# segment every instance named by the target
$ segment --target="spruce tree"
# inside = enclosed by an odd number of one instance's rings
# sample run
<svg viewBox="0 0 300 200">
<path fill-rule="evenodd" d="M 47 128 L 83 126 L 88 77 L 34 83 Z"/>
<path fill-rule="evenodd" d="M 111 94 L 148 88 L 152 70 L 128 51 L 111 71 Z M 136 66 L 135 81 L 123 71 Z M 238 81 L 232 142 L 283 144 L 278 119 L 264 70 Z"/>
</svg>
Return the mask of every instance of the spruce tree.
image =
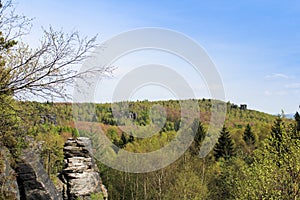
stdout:
<svg viewBox="0 0 300 200">
<path fill-rule="evenodd" d="M 122 132 L 121 138 L 119 142 L 119 147 L 121 148 L 125 148 L 125 147 L 128 142 L 128 140 L 125 134 L 123 133 Z"/>
<path fill-rule="evenodd" d="M 216 145 L 215 146 L 214 151 L 214 155 L 216 159 L 217 160 L 222 157 L 223 158 L 226 160 L 227 160 L 232 156 L 234 155 L 234 144 L 232 140 L 229 132 L 225 126 L 226 125 L 224 125 L 220 133 L 220 136 Z"/>
<path fill-rule="evenodd" d="M 295 131 L 290 130 L 287 133 L 287 128 L 285 124 L 280 116 L 278 116 L 273 125 L 271 131 L 271 135 L 266 146 L 266 148 L 276 159 L 276 165 L 279 167 L 283 165 L 283 162 L 290 153 L 292 144 L 290 144 L 289 139 L 291 142 L 291 138 L 293 138 L 293 134 L 291 134 Z"/>
<path fill-rule="evenodd" d="M 282 148 L 285 137 L 284 129 L 284 124 L 281 117 L 279 116 L 278 116 L 275 121 L 271 129 L 271 136 L 269 139 L 269 150 L 274 153 L 276 154 L 280 154 L 284 152 L 281 152 L 286 148 Z"/>
<path fill-rule="evenodd" d="M 243 136 L 243 140 L 245 141 L 247 145 L 254 145 L 256 141 L 255 135 L 254 134 L 251 128 L 250 124 L 247 124 L 247 125 L 244 132 Z"/>
<path fill-rule="evenodd" d="M 294 116 L 294 118 L 297 124 L 296 123 L 296 127 L 297 131 L 300 131 L 300 116 L 298 112 L 296 112 Z"/>
<path fill-rule="evenodd" d="M 199 154 L 201 145 L 203 140 L 204 140 L 206 133 L 206 132 L 201 122 L 197 120 L 193 122 L 193 128 L 194 140 L 189 149 L 192 155 L 198 156 L 197 155 Z"/>
</svg>

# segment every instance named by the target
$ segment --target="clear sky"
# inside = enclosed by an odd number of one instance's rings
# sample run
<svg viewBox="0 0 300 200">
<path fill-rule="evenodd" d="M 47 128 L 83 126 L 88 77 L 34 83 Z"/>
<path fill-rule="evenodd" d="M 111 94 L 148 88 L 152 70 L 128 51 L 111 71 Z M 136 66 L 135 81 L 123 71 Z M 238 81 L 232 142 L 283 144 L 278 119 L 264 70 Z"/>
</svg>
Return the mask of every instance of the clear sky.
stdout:
<svg viewBox="0 0 300 200">
<path fill-rule="evenodd" d="M 177 1 L 173 0 L 167 1 L 107 1 L 89 0 L 85 1 L 71 0 L 18 0 L 17 11 L 27 16 L 35 18 L 33 22 L 32 34 L 27 39 L 33 46 L 41 35 L 41 26 L 47 27 L 51 25 L 58 29 L 62 28 L 66 31 L 77 30 L 83 35 L 92 36 L 98 33 L 98 39 L 100 43 L 121 32 L 143 27 L 160 27 L 178 31 L 192 38 L 203 47 L 214 62 L 222 78 L 225 90 L 226 100 L 239 104 L 246 103 L 250 108 L 274 114 L 280 113 L 282 108 L 287 113 L 293 113 L 297 110 L 300 102 L 300 1 L 280 1 L 274 0 L 258 1 L 254 0 L 248 1 L 202 1 L 198 0 L 192 1 Z M 113 84 L 111 79 L 103 85 Z M 115 80 L 117 80 L 119 72 L 116 72 Z M 106 95 L 104 90 L 102 96 Z"/>
</svg>

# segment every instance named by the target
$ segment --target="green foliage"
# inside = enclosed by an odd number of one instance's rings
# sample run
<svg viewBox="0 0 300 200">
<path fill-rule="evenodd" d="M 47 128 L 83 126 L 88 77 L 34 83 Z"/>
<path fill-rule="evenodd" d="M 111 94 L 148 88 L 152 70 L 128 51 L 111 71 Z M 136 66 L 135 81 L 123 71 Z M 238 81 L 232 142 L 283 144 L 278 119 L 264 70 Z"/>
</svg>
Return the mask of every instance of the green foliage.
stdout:
<svg viewBox="0 0 300 200">
<path fill-rule="evenodd" d="M 272 122 L 276 117 L 255 111 L 247 110 L 242 112 L 238 109 L 232 109 L 228 111 L 225 128 L 231 141 L 229 144 L 236 145 L 235 157 L 231 157 L 226 154 L 215 161 L 213 154 L 215 152 L 210 153 L 205 159 L 199 159 L 197 155 L 206 134 L 206 128 L 210 118 L 211 101 L 199 101 L 201 113 L 201 122 L 195 121 L 192 128 L 195 135 L 194 141 L 187 152 L 174 163 L 164 169 L 149 173 L 141 174 L 132 174 L 124 172 L 118 172 L 98 162 L 103 182 L 108 188 L 108 192 L 111 199 L 177 199 L 178 194 L 181 198 L 194 199 L 239 199 L 240 191 L 244 191 L 243 186 L 238 180 L 244 180 L 247 175 L 248 165 L 254 163 L 254 154 L 248 154 L 248 150 L 244 148 L 243 134 L 247 128 L 247 123 L 251 127 L 251 131 L 256 137 L 255 147 L 261 149 L 262 143 L 262 139 L 268 138 L 271 132 Z M 102 151 L 103 139 L 97 136 L 99 133 L 104 134 L 116 145 L 127 151 L 139 153 L 155 151 L 170 143 L 176 136 L 180 123 L 180 106 L 177 101 L 166 101 L 154 102 L 145 101 L 141 102 L 129 102 L 131 112 L 137 115 L 137 119 L 124 119 L 129 120 L 139 127 L 136 129 L 129 129 L 126 126 L 127 121 L 116 118 L 112 115 L 112 111 L 109 104 L 101 104 L 93 105 L 89 104 L 75 108 L 75 115 L 82 116 L 76 119 L 85 120 L 76 123 L 80 136 L 86 136 L 92 139 L 95 150 L 95 155 L 103 157 L 107 159 L 116 159 L 118 152 L 111 148 L 107 148 L 106 151 Z M 67 124 L 73 126 L 70 120 L 72 119 L 71 104 L 54 104 L 26 102 L 29 107 L 35 108 L 45 115 L 50 112 L 57 116 L 57 125 L 53 124 L 39 124 L 40 118 L 36 115 L 35 120 L 37 124 L 30 133 L 39 137 L 45 133 L 51 132 L 52 141 L 57 136 L 61 138 L 66 131 L 74 136 L 78 130 L 61 124 Z M 157 120 L 159 114 L 153 111 L 151 121 L 146 120 L 148 124 L 141 122 L 147 118 L 141 116 L 148 114 L 151 107 L 158 103 L 165 107 L 167 114 L 165 125 L 160 124 L 161 130 L 150 137 L 146 138 L 139 138 L 131 135 L 143 135 L 145 131 L 153 130 L 153 123 L 161 123 Z M 59 161 L 61 157 L 56 155 L 51 155 L 51 162 Z M 98 123 L 93 119 L 93 107 L 96 107 L 96 116 Z M 51 167 L 52 178 L 56 169 Z M 226 128 L 226 127 L 230 127 L 230 135 Z M 44 159 L 46 159 L 47 151 L 45 151 Z M 285 123 L 288 120 L 282 119 Z M 45 169 L 50 169 L 46 165 Z M 143 111 L 144 108 L 149 111 Z M 84 109 L 88 109 L 86 113 Z M 36 127 L 40 127 L 37 131 Z"/>
<path fill-rule="evenodd" d="M 273 125 L 271 131 L 271 135 L 267 144 L 269 144 L 265 147 L 269 150 L 269 152 L 279 156 L 284 155 L 289 150 L 286 148 L 287 142 L 287 134 L 285 129 L 285 125 L 280 116 L 278 116 Z M 281 165 L 280 160 L 279 160 L 276 162 L 279 167 Z"/>
<path fill-rule="evenodd" d="M 265 184 L 272 181 L 271 175 L 266 176 L 265 170 L 288 177 L 286 172 L 282 172 L 282 167 L 287 166 L 286 161 L 280 161 L 281 169 L 277 165 L 278 155 L 267 157 L 273 161 L 261 164 L 263 157 L 274 150 L 266 148 L 266 144 L 271 141 L 282 141 L 276 143 L 281 148 L 280 143 L 285 141 L 272 125 L 275 133 L 271 133 L 272 124 L 269 122 L 276 117 L 259 112 L 247 110 L 242 112 L 238 109 L 232 109 L 228 111 L 225 125 L 220 133 L 220 138 L 214 150 L 205 159 L 201 159 L 197 156 L 203 140 L 207 134 L 208 137 L 211 133 L 205 133 L 210 117 L 211 101 L 199 101 L 201 113 L 201 122 L 195 121 L 192 127 L 194 135 L 194 140 L 188 151 L 184 155 L 171 165 L 163 169 L 154 172 L 142 174 L 132 174 L 124 172 L 118 172 L 98 162 L 103 183 L 108 187 L 108 192 L 111 199 L 175 199 L 179 197 L 185 199 L 240 199 L 239 194 L 244 200 L 259 194 L 259 187 L 252 187 L 251 184 L 262 184 L 264 188 L 270 188 L 275 185 Z M 19 102 L 15 101 L 15 108 L 26 108 L 30 116 L 31 121 L 24 119 L 28 127 L 26 134 L 35 136 L 37 140 L 44 141 L 42 155 L 45 168 L 55 183 L 57 174 L 63 166 L 63 157 L 62 150 L 64 141 L 69 137 L 86 136 L 92 139 L 96 155 L 106 159 L 116 159 L 118 152 L 111 148 L 101 151 L 103 139 L 99 137 L 99 133 L 106 135 L 114 144 L 127 151 L 138 153 L 151 152 L 166 146 L 176 137 L 180 124 L 180 106 L 177 101 L 162 101 L 158 103 L 165 107 L 167 115 L 165 124 L 159 124 L 161 128 L 149 138 L 139 138 L 131 135 L 142 135 L 147 131 L 154 129 L 153 123 L 161 123 L 158 112 L 153 112 L 149 122 L 143 115 L 150 114 L 149 109 L 158 102 L 130 102 L 130 111 L 137 114 L 137 119 L 129 119 L 139 128 L 130 130 L 126 125 L 127 121 L 122 121 L 114 118 L 108 104 L 99 104 L 95 105 L 89 104 L 75 108 L 75 115 L 81 116 L 76 120 L 78 131 L 74 127 L 71 104 L 53 103 Z M 256 140 L 254 153 L 248 154 L 244 136 L 250 132 L 254 134 Z M 42 116 L 55 115 L 57 123 L 52 123 L 48 120 L 42 123 Z M 282 118 L 280 128 L 287 129 L 283 124 L 291 122 Z M 12 117 L 13 124 L 23 122 L 17 117 Z M 214 159 L 218 144 L 221 156 Z M 297 170 L 294 166 L 289 172 L 296 174 Z M 96 121 L 94 117 L 93 106 L 96 108 Z M 298 163 L 297 159 L 290 160 L 291 163 Z M 273 139 L 262 140 L 270 137 L 274 135 Z M 257 192 L 250 193 L 250 189 Z M 272 193 L 270 189 L 264 191 Z M 141 112 L 144 108 L 148 111 Z M 230 133 L 226 128 L 230 127 Z M 22 141 L 16 141 L 19 145 Z M 252 145 L 250 141 L 248 148 Z M 257 176 L 260 177 L 256 183 Z M 296 151 L 291 155 L 296 155 Z M 279 176 L 275 181 L 279 181 Z M 89 109 L 85 112 L 84 108 Z M 12 137 L 12 141 L 16 138 Z"/>
<path fill-rule="evenodd" d="M 58 132 L 59 128 L 58 128 L 53 125 L 41 125 L 42 129 L 38 129 L 38 134 L 37 132 L 36 140 L 41 141 L 42 143 L 42 150 L 41 154 L 43 161 L 44 166 L 49 175 L 58 173 L 62 170 L 63 166 L 63 159 L 64 157 L 63 152 L 64 140 Z"/>
<path fill-rule="evenodd" d="M 296 127 L 297 131 L 300 131 L 300 116 L 298 112 L 296 112 L 294 116 L 294 118 L 296 122 Z"/>
<path fill-rule="evenodd" d="M 219 158 L 223 158 L 226 160 L 230 158 L 235 155 L 234 148 L 234 144 L 232 140 L 229 132 L 225 126 L 224 125 L 220 133 L 220 138 L 219 136 L 218 141 L 214 148 L 214 155 L 217 161 Z"/>
<path fill-rule="evenodd" d="M 15 100 L 10 96 L 4 94 L 0 95 L 0 128 L 1 126 L 0 133 L 0 145 L 6 146 L 11 152 L 14 156 L 17 156 L 20 152 L 21 148 L 25 147 L 25 145 L 22 141 L 21 137 L 25 135 L 24 129 L 26 128 L 26 124 L 24 124 L 25 121 L 21 119 L 18 115 L 18 105 L 17 105 Z M 23 129 L 20 128 L 23 126 Z"/>
<path fill-rule="evenodd" d="M 285 126 L 280 117 L 278 117 L 274 123 L 270 137 L 265 142 L 263 147 L 254 151 L 254 162 L 248 166 L 244 166 L 242 169 L 245 178 L 244 180 L 238 177 L 237 182 L 241 190 L 235 195 L 242 199 L 299 199 L 300 197 L 299 193 L 300 189 L 299 181 L 300 177 L 300 159 L 299 155 L 300 151 L 300 140 L 293 136 L 296 132 L 293 125 Z"/>
<path fill-rule="evenodd" d="M 245 165 L 245 163 L 242 159 L 234 157 L 230 159 L 225 161 L 222 157 L 218 162 L 216 162 L 214 166 L 213 164 L 209 170 L 208 181 L 207 186 L 208 184 L 209 194 L 208 199 L 240 199 L 238 195 L 235 195 L 238 193 L 236 192 L 240 192 L 244 189 L 238 187 L 237 180 L 241 179 L 242 182 L 245 178 L 241 172 L 241 168 Z"/>
<path fill-rule="evenodd" d="M 256 142 L 256 137 L 253 132 L 250 125 L 251 124 L 247 124 L 247 125 L 244 132 L 243 137 L 243 138 L 247 145 L 254 145 Z"/>
<path fill-rule="evenodd" d="M 251 195 L 248 189 L 252 187 L 246 184 L 263 184 L 263 188 L 267 187 L 265 181 L 271 181 L 272 176 L 263 178 L 266 172 L 262 170 L 254 172 L 250 171 L 259 168 L 268 170 L 274 173 L 273 168 L 279 170 L 276 166 L 275 157 L 269 167 L 256 164 L 258 159 L 266 155 L 266 150 L 262 153 L 261 151 L 262 147 L 266 149 L 265 144 L 268 139 L 263 143 L 261 138 L 270 138 L 272 124 L 269 124 L 269 119 L 276 119 L 274 117 L 254 111 L 243 111 L 242 115 L 240 110 L 230 110 L 226 123 L 230 128 L 230 135 L 225 126 L 221 132 L 218 144 L 224 143 L 225 138 L 230 139 L 226 144 L 229 144 L 229 152 L 234 149 L 232 144 L 236 143 L 237 151 L 234 151 L 233 158 L 231 153 L 225 153 L 215 161 L 213 158 L 213 152 L 207 156 L 205 160 L 197 158 L 197 153 L 205 136 L 206 116 L 203 116 L 204 122 L 197 121 L 192 128 L 194 129 L 195 137 L 190 149 L 180 158 L 176 162 L 164 169 L 149 173 L 141 174 L 132 174 L 124 172 L 119 172 L 99 163 L 102 180 L 108 188 L 109 196 L 113 199 L 175 199 L 179 197 L 185 199 L 249 199 Z M 108 121 L 107 112 L 112 112 L 108 109 L 102 109 L 101 116 L 97 114 L 97 118 L 101 123 L 92 122 L 92 118 L 87 117 L 92 113 L 84 117 L 91 120 L 88 122 L 82 122 L 86 127 L 78 127 L 81 136 L 87 136 L 93 139 L 93 144 L 100 144 L 100 146 L 94 145 L 95 149 L 101 148 L 101 141 L 95 142 L 98 139 L 97 134 L 100 127 L 111 141 L 121 148 L 125 150 L 138 153 L 145 152 L 150 152 L 160 148 L 166 145 L 175 138 L 177 133 L 175 124 L 179 121 L 175 114 L 179 108 L 176 102 L 159 102 L 167 107 L 167 121 L 161 130 L 149 138 L 135 138 L 131 134 L 136 135 L 143 134 L 143 131 L 148 131 L 151 122 L 145 126 L 138 121 L 133 122 L 142 127 L 127 134 L 125 125 L 120 124 L 120 130 L 117 126 L 103 123 L 104 115 Z M 243 154 L 249 152 L 243 149 L 244 142 L 243 140 L 244 132 L 246 132 L 248 122 L 253 136 L 260 135 L 256 139 L 257 150 L 252 154 Z M 40 130 L 47 133 L 56 127 L 61 127 L 52 131 L 52 138 L 56 131 L 61 138 L 63 132 L 73 132 L 74 129 L 56 125 L 44 124 Z M 54 104 L 50 110 L 57 114 L 59 123 L 64 121 L 61 112 L 68 117 L 69 107 L 65 105 Z M 151 107 L 152 102 L 138 102 L 130 104 L 132 111 L 141 116 L 140 108 L 147 109 Z M 109 147 L 106 152 L 100 151 L 101 155 L 109 159 L 115 159 L 118 153 Z M 204 101 L 202 111 L 209 111 L 209 101 Z M 258 194 L 259 186 L 252 188 L 255 192 L 252 197 Z M 104 104 L 99 104 L 95 107 L 102 108 L 109 108 Z M 256 176 L 260 176 L 261 180 L 255 183 Z M 236 113 L 236 117 L 232 117 L 232 112 Z M 282 119 L 282 122 L 288 123 L 286 119 Z M 96 149 L 96 154 L 100 152 Z M 50 106 L 45 104 L 44 107 Z M 249 175 L 250 179 L 246 179 Z"/>
<path fill-rule="evenodd" d="M 165 200 L 172 199 L 193 200 L 206 199 L 208 195 L 208 190 L 206 186 L 202 183 L 201 179 L 193 169 L 189 166 L 188 166 L 176 175 L 175 182 L 166 192 L 166 194 L 163 199 L 167 199 Z"/>
<path fill-rule="evenodd" d="M 121 148 L 124 148 L 128 142 L 128 139 L 124 133 L 122 133 L 121 138 L 119 143 L 119 147 Z"/>
<path fill-rule="evenodd" d="M 92 199 L 90 200 L 103 200 L 103 194 L 101 193 L 94 193 L 96 194 L 91 194 L 90 198 Z"/>
<path fill-rule="evenodd" d="M 118 140 L 118 131 L 116 127 L 109 127 L 107 131 L 107 135 L 112 142 L 117 145 L 119 143 Z"/>
<path fill-rule="evenodd" d="M 202 142 L 204 140 L 206 133 L 206 132 L 201 122 L 195 121 L 194 120 L 193 126 L 194 140 L 189 149 L 192 155 L 197 156 L 199 154 Z"/>
</svg>

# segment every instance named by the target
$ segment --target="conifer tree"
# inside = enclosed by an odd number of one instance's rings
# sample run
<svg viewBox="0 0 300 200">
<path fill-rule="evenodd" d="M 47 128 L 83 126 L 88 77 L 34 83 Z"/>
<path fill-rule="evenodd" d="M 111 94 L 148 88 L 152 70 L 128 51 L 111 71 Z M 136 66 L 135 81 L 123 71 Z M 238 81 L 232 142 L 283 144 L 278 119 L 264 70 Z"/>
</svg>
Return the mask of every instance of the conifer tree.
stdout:
<svg viewBox="0 0 300 200">
<path fill-rule="evenodd" d="M 128 142 L 128 140 L 125 134 L 123 133 L 122 132 L 121 138 L 119 143 L 119 147 L 122 148 L 124 148 Z"/>
<path fill-rule="evenodd" d="M 214 151 L 214 155 L 216 159 L 217 160 L 222 157 L 223 158 L 226 160 L 227 160 L 234 155 L 234 144 L 232 140 L 229 132 L 225 126 L 226 125 L 224 125 L 220 133 L 220 136 L 216 145 L 215 146 Z"/>
<path fill-rule="evenodd" d="M 300 116 L 298 112 L 296 112 L 294 116 L 295 121 L 297 122 L 296 127 L 297 131 L 300 131 Z"/>
<path fill-rule="evenodd" d="M 250 124 L 247 124 L 247 125 L 244 132 L 243 139 L 246 143 L 248 145 L 254 145 L 256 141 L 255 135 L 254 134 L 251 128 Z"/>
<path fill-rule="evenodd" d="M 285 148 L 283 148 L 284 144 L 285 136 L 284 127 L 285 129 L 284 124 L 281 117 L 279 116 L 278 116 L 275 121 L 271 129 L 271 136 L 269 139 L 269 150 L 274 153 L 279 155 L 282 154 Z"/>
<path fill-rule="evenodd" d="M 206 132 L 201 122 L 199 121 L 195 121 L 193 124 L 194 141 L 193 142 L 189 149 L 192 155 L 198 155 L 199 153 L 202 142 L 204 140 L 206 133 Z"/>
</svg>

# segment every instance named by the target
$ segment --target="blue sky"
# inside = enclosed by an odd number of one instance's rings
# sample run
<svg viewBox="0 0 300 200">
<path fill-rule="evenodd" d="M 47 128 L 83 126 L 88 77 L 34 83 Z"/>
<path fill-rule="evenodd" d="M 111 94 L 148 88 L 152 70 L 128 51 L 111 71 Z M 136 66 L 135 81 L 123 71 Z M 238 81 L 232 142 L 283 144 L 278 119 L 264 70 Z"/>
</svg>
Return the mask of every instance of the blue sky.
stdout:
<svg viewBox="0 0 300 200">
<path fill-rule="evenodd" d="M 101 1 L 91 0 L 87 1 L 69 0 L 60 1 L 56 0 L 41 1 L 37 0 L 19 0 L 17 6 L 18 12 L 30 17 L 34 17 L 32 33 L 25 39 L 34 46 L 41 35 L 41 26 L 47 27 L 51 25 L 58 29 L 62 28 L 66 31 L 77 30 L 83 35 L 92 36 L 98 33 L 98 42 L 102 42 L 121 32 L 143 27 L 158 27 L 170 29 L 180 32 L 192 38 L 204 48 L 215 64 L 222 78 L 225 90 L 226 100 L 239 104 L 246 103 L 250 108 L 270 113 L 280 113 L 282 108 L 287 113 L 293 113 L 297 110 L 300 102 L 300 1 L 254 1 L 144 1 Z M 102 83 L 107 86 L 115 84 L 118 78 L 118 71 L 114 79 Z M 104 90 L 101 95 L 107 95 Z"/>
</svg>

